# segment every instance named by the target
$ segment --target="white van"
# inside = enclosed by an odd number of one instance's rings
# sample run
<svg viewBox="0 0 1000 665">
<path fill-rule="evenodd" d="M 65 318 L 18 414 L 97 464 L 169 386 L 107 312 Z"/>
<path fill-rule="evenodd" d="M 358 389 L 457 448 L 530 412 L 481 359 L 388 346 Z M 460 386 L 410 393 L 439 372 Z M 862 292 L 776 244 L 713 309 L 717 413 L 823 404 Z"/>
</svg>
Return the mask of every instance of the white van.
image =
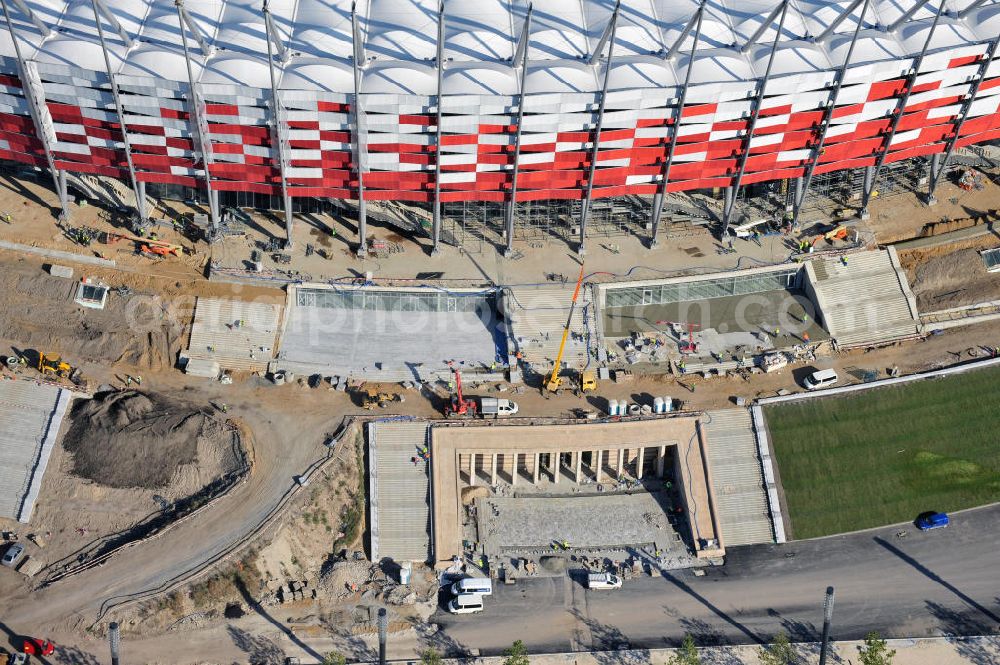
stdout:
<svg viewBox="0 0 1000 665">
<path fill-rule="evenodd" d="M 456 614 L 468 614 L 481 612 L 484 608 L 482 595 L 474 594 L 460 594 L 450 601 L 448 605 L 449 612 Z"/>
<path fill-rule="evenodd" d="M 809 390 L 816 390 L 832 386 L 838 382 L 838 376 L 834 369 L 819 370 L 806 377 L 803 382 L 804 386 Z"/>
<path fill-rule="evenodd" d="M 454 583 L 451 587 L 452 594 L 457 596 L 463 594 L 492 595 L 492 581 L 488 578 L 465 578 Z"/>
<path fill-rule="evenodd" d="M 480 400 L 480 411 L 484 418 L 493 417 L 507 417 L 512 416 L 518 413 L 518 404 L 510 400 L 496 398 L 482 397 Z"/>
<path fill-rule="evenodd" d="M 609 573 L 592 573 L 588 575 L 587 582 L 588 588 L 598 590 L 617 589 L 622 586 L 622 580 L 619 576 Z"/>
</svg>

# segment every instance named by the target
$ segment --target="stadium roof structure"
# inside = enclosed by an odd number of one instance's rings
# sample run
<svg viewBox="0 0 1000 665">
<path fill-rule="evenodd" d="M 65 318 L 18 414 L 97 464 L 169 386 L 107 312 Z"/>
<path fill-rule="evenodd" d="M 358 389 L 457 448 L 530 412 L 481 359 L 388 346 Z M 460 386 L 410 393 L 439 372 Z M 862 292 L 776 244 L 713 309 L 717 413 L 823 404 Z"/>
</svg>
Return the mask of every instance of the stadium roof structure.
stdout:
<svg viewBox="0 0 1000 665">
<path fill-rule="evenodd" d="M 362 91 L 395 94 L 437 94 L 435 71 L 439 4 L 432 0 L 322 0 L 271 0 L 272 37 L 280 52 L 278 88 L 350 92 L 352 88 L 352 6 L 357 13 L 362 42 Z M 524 0 L 449 0 L 444 3 L 443 94 L 517 94 L 517 76 L 511 67 L 530 3 Z M 593 92 L 601 89 L 601 72 L 590 65 L 616 6 L 611 0 L 533 0 L 529 52 L 528 92 Z M 691 39 L 690 22 L 701 3 L 690 0 L 624 0 L 620 5 L 610 89 L 665 87 L 682 80 L 690 58 L 678 48 Z M 267 30 L 260 0 L 202 0 L 185 5 L 187 36 L 203 46 L 193 54 L 198 82 L 268 87 Z M 777 25 L 769 18 L 777 3 L 764 0 L 712 0 L 706 6 L 693 80 L 695 84 L 751 79 L 762 77 Z M 173 81 L 187 81 L 179 16 L 172 0 L 100 0 L 99 5 L 109 27 L 107 42 L 113 68 L 120 74 L 149 75 Z M 66 64 L 97 71 L 105 69 L 90 0 L 10 0 L 13 21 L 27 60 Z M 792 5 L 779 41 L 778 75 L 838 67 L 861 11 L 860 2 L 803 0 Z M 858 63 L 907 57 L 920 51 L 939 3 L 919 0 L 877 0 L 867 12 L 865 30 L 854 58 Z M 1000 31 L 1000 6 L 995 2 L 944 0 L 946 12 L 929 50 L 993 39 Z M 0 32 L 0 55 L 15 56 L 9 35 Z"/>
</svg>

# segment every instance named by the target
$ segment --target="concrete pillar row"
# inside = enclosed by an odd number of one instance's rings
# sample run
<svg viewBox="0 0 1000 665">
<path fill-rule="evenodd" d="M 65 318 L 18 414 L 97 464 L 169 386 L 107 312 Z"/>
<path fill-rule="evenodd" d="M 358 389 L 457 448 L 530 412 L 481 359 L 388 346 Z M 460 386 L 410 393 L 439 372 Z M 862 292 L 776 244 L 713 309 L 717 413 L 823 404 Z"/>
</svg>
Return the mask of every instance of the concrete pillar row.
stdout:
<svg viewBox="0 0 1000 665">
<path fill-rule="evenodd" d="M 558 484 L 561 473 L 561 453 L 557 452 L 553 453 L 550 453 L 550 464 L 553 474 L 553 482 Z"/>
<path fill-rule="evenodd" d="M 469 456 L 470 457 L 469 464 L 469 476 L 470 480 L 469 481 L 470 486 L 475 486 L 477 482 L 476 471 L 476 459 L 477 455 L 474 453 Z"/>
<path fill-rule="evenodd" d="M 582 480 L 582 457 L 583 451 L 577 451 L 575 454 L 575 481 L 578 485 Z"/>
<path fill-rule="evenodd" d="M 497 471 L 498 455 L 494 452 L 491 456 L 491 485 L 496 485 L 497 481 Z"/>
<path fill-rule="evenodd" d="M 621 480 L 623 477 L 625 454 L 625 448 L 618 448 L 618 461 L 616 471 L 617 475 L 617 479 Z"/>
<path fill-rule="evenodd" d="M 644 465 L 644 447 L 639 447 L 637 450 L 637 469 L 636 474 L 638 479 L 641 479 L 643 475 Z"/>
<path fill-rule="evenodd" d="M 658 455 L 656 465 L 656 473 L 658 477 L 662 478 L 665 474 L 665 458 L 666 446 L 664 445 L 660 445 L 658 451 Z"/>
<path fill-rule="evenodd" d="M 511 453 L 511 484 L 516 486 L 518 477 L 518 453 L 514 452 L 515 453 Z"/>
<path fill-rule="evenodd" d="M 538 485 L 540 477 L 540 453 L 536 452 L 534 453 L 533 476 L 533 484 Z"/>
<path fill-rule="evenodd" d="M 603 450 L 598 450 L 596 453 L 596 476 L 595 481 L 599 483 L 602 482 L 603 472 Z"/>
</svg>

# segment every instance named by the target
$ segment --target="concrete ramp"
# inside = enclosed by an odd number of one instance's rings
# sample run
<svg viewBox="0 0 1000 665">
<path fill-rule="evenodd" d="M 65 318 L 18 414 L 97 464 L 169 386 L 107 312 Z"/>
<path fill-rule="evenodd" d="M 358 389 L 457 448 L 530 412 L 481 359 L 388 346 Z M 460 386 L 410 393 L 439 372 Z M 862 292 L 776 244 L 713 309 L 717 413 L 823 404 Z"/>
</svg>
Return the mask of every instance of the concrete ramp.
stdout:
<svg viewBox="0 0 1000 665">
<path fill-rule="evenodd" d="M 427 463 L 418 458 L 420 449 L 427 445 L 427 423 L 410 421 L 376 421 L 368 424 L 369 472 L 369 511 L 372 557 L 375 562 L 387 557 L 397 561 L 426 562 L 430 556 L 430 501 Z M 417 465 L 411 460 L 418 456 Z"/>
<path fill-rule="evenodd" d="M 748 409 L 728 409 L 707 412 L 704 420 L 716 502 L 725 547 L 774 542 L 774 536 L 760 460 L 753 431 L 751 417 Z"/>
<path fill-rule="evenodd" d="M 835 257 L 810 261 L 806 266 L 807 278 L 824 324 L 838 348 L 876 345 L 916 336 L 919 332 L 915 301 L 903 272 L 891 249 L 849 254 L 843 258 Z"/>
</svg>

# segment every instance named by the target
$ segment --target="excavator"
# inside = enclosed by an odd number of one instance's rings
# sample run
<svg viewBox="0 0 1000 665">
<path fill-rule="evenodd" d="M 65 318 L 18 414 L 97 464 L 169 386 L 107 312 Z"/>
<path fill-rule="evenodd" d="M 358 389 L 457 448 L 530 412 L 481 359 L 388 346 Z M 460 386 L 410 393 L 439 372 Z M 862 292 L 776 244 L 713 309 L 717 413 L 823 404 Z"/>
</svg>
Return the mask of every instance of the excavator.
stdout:
<svg viewBox="0 0 1000 665">
<path fill-rule="evenodd" d="M 811 244 L 815 247 L 820 241 L 824 240 L 831 242 L 834 240 L 843 240 L 848 237 L 849 227 L 844 225 L 840 225 L 829 231 L 823 234 L 818 235 L 812 240 Z"/>
<path fill-rule="evenodd" d="M 548 392 L 557 393 L 560 389 L 563 380 L 560 376 L 561 365 L 566 343 L 568 338 L 573 316 L 578 299 L 584 275 L 584 266 L 582 263 L 572 298 L 570 310 L 563 332 L 557 355 L 552 372 L 545 382 L 544 387 Z"/>
<path fill-rule="evenodd" d="M 51 374 L 61 378 L 69 378 L 73 372 L 73 368 L 67 363 L 61 360 L 61 357 L 57 355 L 49 355 L 39 352 L 38 370 L 44 375 Z"/>
</svg>

